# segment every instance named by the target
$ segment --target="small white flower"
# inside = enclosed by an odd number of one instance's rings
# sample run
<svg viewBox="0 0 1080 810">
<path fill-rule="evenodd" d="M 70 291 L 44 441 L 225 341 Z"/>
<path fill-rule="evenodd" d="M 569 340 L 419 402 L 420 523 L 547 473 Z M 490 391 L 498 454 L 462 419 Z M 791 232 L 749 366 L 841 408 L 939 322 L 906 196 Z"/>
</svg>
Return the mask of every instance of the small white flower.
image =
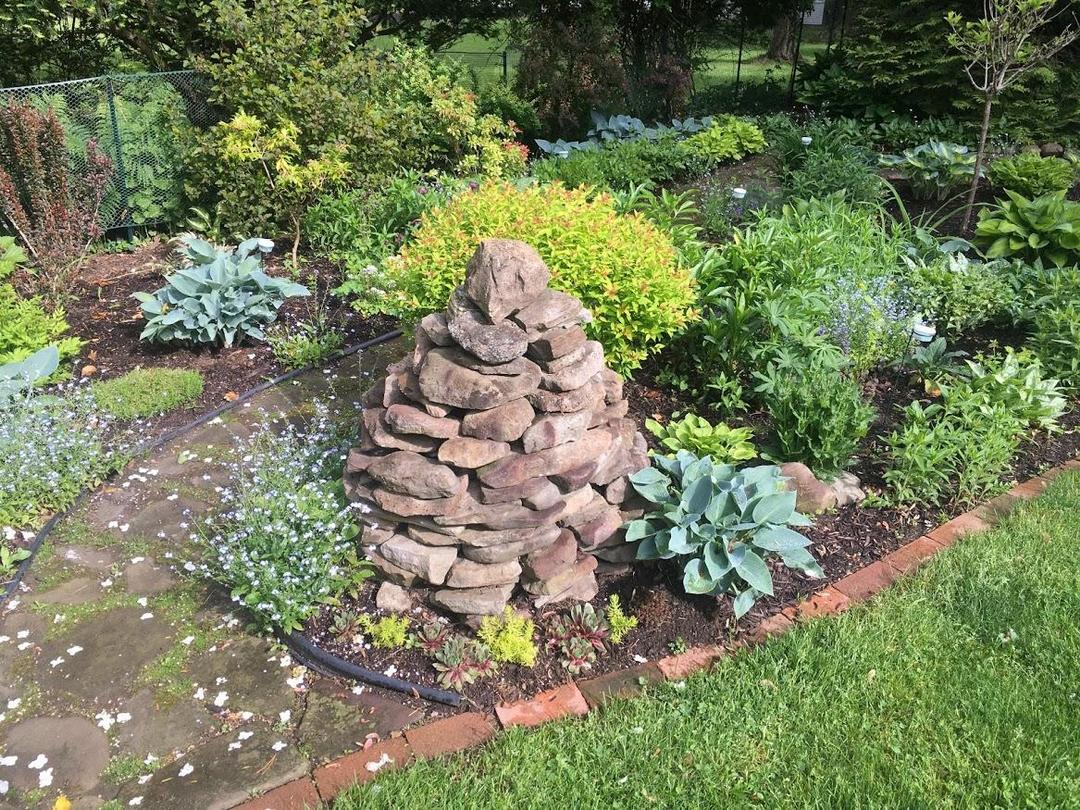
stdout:
<svg viewBox="0 0 1080 810">
<path fill-rule="evenodd" d="M 9 792 L 10 788 L 9 782 L 5 780 L 0 780 L 0 795 L 5 795 Z"/>
<path fill-rule="evenodd" d="M 121 724 L 129 722 L 133 716 L 127 712 L 121 712 L 116 715 L 116 722 Z"/>
<path fill-rule="evenodd" d="M 243 741 L 249 739 L 254 736 L 254 732 L 248 731 L 242 731 L 238 733 L 238 740 Z"/>
<path fill-rule="evenodd" d="M 29 635 L 29 630 L 23 630 L 17 631 L 16 636 L 19 639 L 26 639 Z"/>
<path fill-rule="evenodd" d="M 205 688 L 199 687 L 194 694 L 194 699 L 201 700 L 205 699 Z"/>
<path fill-rule="evenodd" d="M 103 710 L 95 716 L 98 721 L 97 725 L 105 731 L 108 731 L 115 722 L 114 718 L 106 711 Z"/>
<path fill-rule="evenodd" d="M 50 667 L 54 668 L 65 662 L 66 659 L 62 657 L 58 657 L 50 661 Z"/>
<path fill-rule="evenodd" d="M 137 796 L 128 801 L 128 806 L 138 806 L 142 804 L 143 798 L 142 796 Z"/>
<path fill-rule="evenodd" d="M 137 604 L 141 606 L 145 607 L 148 605 L 148 601 L 147 597 L 143 596 L 145 597 L 141 597 L 137 600 Z"/>
<path fill-rule="evenodd" d="M 191 645 L 195 639 L 195 636 L 190 635 L 182 639 L 180 643 L 186 646 Z"/>
<path fill-rule="evenodd" d="M 393 759 L 385 752 L 377 760 L 370 762 L 365 765 L 366 770 L 373 773 L 376 772 L 386 765 L 392 763 Z"/>
<path fill-rule="evenodd" d="M 138 778 L 138 784 L 142 785 L 147 783 L 152 778 L 152 774 L 144 774 Z"/>
<path fill-rule="evenodd" d="M 12 710 L 18 708 L 21 703 L 21 698 L 14 698 L 8 700 L 7 705 L 7 709 Z"/>
</svg>

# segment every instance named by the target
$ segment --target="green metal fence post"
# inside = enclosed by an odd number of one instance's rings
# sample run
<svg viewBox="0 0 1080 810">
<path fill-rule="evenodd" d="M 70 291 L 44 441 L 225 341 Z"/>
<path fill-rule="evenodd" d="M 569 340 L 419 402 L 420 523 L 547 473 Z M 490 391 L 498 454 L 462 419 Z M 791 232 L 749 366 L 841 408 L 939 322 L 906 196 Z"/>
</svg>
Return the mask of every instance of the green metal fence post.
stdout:
<svg viewBox="0 0 1080 810">
<path fill-rule="evenodd" d="M 106 92 L 115 158 L 114 166 L 118 184 L 118 190 L 124 211 L 125 225 L 128 241 L 133 240 L 134 236 L 133 221 L 125 173 L 121 141 L 117 117 L 112 76 L 105 76 Z"/>
<path fill-rule="evenodd" d="M 502 71 L 503 79 L 504 83 L 508 83 L 508 52 L 505 48 L 502 54 Z"/>
</svg>

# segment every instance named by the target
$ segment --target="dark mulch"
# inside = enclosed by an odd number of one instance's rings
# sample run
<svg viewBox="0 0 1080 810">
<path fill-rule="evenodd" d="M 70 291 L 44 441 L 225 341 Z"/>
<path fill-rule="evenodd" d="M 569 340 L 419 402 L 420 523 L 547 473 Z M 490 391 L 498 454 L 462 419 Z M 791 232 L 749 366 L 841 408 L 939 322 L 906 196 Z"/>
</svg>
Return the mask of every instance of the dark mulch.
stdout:
<svg viewBox="0 0 1080 810">
<path fill-rule="evenodd" d="M 149 439 L 228 402 L 230 398 L 288 370 L 275 360 L 271 348 L 265 344 L 221 348 L 165 346 L 138 340 L 144 325 L 133 291 L 152 292 L 161 287 L 165 276 L 175 268 L 170 247 L 164 240 L 154 239 L 126 252 L 90 256 L 73 298 L 64 307 L 73 332 L 87 342 L 74 368 L 77 376 L 87 364 L 95 367 L 93 379 L 115 378 L 137 367 L 167 367 L 193 369 L 203 374 L 204 392 L 196 403 L 140 422 L 141 435 Z M 330 322 L 343 334 L 345 347 L 393 330 L 397 324 L 388 317 L 364 318 L 333 296 L 325 296 L 326 289 L 340 283 L 337 269 L 325 262 L 313 258 L 304 264 L 300 281 L 321 294 L 304 299 L 289 299 L 279 311 L 279 322 L 289 329 L 310 318 L 315 299 L 326 299 Z M 281 260 L 272 256 L 267 263 L 268 273 L 282 275 Z"/>
</svg>

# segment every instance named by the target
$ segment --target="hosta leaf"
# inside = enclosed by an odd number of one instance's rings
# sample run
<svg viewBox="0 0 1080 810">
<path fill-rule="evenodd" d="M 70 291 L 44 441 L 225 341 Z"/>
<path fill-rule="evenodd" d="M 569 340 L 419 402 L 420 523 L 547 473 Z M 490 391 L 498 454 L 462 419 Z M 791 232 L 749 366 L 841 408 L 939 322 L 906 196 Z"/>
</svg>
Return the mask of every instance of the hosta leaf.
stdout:
<svg viewBox="0 0 1080 810">
<path fill-rule="evenodd" d="M 751 541 L 753 545 L 766 551 L 783 552 L 798 548 L 804 548 L 811 542 L 806 538 L 797 532 L 782 526 L 768 526 L 755 533 Z"/>
<path fill-rule="evenodd" d="M 683 583 L 684 590 L 690 594 L 702 595 L 711 593 L 716 585 L 713 578 L 709 576 L 703 561 L 699 559 L 692 559 L 686 563 L 684 570 Z"/>
<path fill-rule="evenodd" d="M 786 491 L 765 495 L 753 508 L 753 520 L 759 523 L 766 523 L 781 524 L 786 523 L 794 512 L 797 493 L 793 491 Z"/>
<path fill-rule="evenodd" d="M 756 601 L 757 595 L 752 588 L 748 588 L 737 595 L 733 602 L 733 609 L 736 619 L 740 618 L 748 612 L 753 606 Z"/>
<path fill-rule="evenodd" d="M 625 538 L 627 542 L 632 542 L 640 540 L 652 535 L 656 530 L 647 520 L 641 519 L 637 519 L 626 524 Z"/>
<path fill-rule="evenodd" d="M 798 548 L 781 553 L 781 558 L 788 567 L 795 568 L 814 578 L 823 578 L 824 575 L 818 563 L 814 558 L 812 554 L 804 548 Z"/>
<path fill-rule="evenodd" d="M 763 559 L 754 553 L 746 553 L 735 568 L 740 577 L 756 590 L 767 595 L 773 595 L 773 586 L 771 574 Z"/>
<path fill-rule="evenodd" d="M 704 561 L 710 576 L 715 579 L 718 579 L 731 570 L 732 566 L 730 561 L 721 543 L 708 543 L 704 548 Z"/>
</svg>

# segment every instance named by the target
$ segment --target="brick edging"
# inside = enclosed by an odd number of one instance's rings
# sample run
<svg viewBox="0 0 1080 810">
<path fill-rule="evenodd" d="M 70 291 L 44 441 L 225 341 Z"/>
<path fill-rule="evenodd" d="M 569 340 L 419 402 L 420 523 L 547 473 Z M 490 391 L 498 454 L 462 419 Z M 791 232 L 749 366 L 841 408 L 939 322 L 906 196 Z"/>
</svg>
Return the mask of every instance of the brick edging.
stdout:
<svg viewBox="0 0 1080 810">
<path fill-rule="evenodd" d="M 596 710 L 610 696 L 626 697 L 638 694 L 650 683 L 681 680 L 714 664 L 717 659 L 739 648 L 757 645 L 803 621 L 842 612 L 855 603 L 866 601 L 963 537 L 989 529 L 1022 503 L 1041 494 L 1052 479 L 1069 470 L 1080 470 L 1080 457 L 1067 461 L 954 518 L 883 557 L 829 585 L 762 621 L 745 640 L 728 646 L 717 644 L 694 647 L 686 652 L 584 680 L 572 681 L 518 702 L 496 706 L 493 714 L 472 712 L 449 716 L 408 730 L 361 751 L 351 752 L 313 770 L 311 774 L 287 783 L 238 806 L 233 810 L 304 810 L 332 800 L 351 785 L 369 782 L 385 771 L 403 768 L 415 761 L 464 751 L 484 745 L 502 729 L 514 726 L 531 727 Z"/>
</svg>

